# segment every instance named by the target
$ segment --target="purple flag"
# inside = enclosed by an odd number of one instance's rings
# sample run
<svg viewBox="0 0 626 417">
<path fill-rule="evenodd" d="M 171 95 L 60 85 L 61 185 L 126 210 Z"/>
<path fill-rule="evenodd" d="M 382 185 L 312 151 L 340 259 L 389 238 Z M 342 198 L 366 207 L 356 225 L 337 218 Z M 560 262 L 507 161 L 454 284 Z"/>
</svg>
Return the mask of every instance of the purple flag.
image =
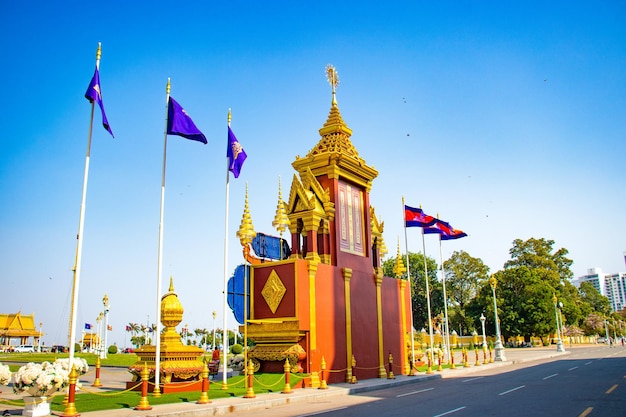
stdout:
<svg viewBox="0 0 626 417">
<path fill-rule="evenodd" d="M 87 98 L 92 104 L 95 100 L 97 102 L 101 110 L 102 116 L 102 123 L 105 129 L 114 137 L 113 133 L 107 120 L 102 99 L 102 95 L 100 83 L 99 72 L 98 68 L 96 66 L 95 72 L 92 78 L 88 88 L 85 94 L 85 98 Z"/>
<path fill-rule="evenodd" d="M 235 178 L 239 177 L 242 166 L 247 156 L 243 148 L 237 139 L 229 126 L 228 129 L 228 139 L 227 156 L 229 160 L 229 171 L 233 173 Z"/>
<path fill-rule="evenodd" d="M 199 130 L 185 110 L 170 96 L 169 98 L 168 111 L 167 134 L 181 136 L 191 140 L 195 140 L 207 144 L 207 140 L 203 133 Z"/>
</svg>

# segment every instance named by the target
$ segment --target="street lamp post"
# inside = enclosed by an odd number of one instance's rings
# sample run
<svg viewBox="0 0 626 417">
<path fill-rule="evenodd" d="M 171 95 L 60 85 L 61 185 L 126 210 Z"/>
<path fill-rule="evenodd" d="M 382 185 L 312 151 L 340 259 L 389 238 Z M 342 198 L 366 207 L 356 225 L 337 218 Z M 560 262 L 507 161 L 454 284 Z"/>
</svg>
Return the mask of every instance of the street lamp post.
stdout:
<svg viewBox="0 0 626 417">
<path fill-rule="evenodd" d="M 104 345 L 102 350 L 101 351 L 100 358 L 102 359 L 106 359 L 107 357 L 107 347 L 108 325 L 108 315 L 110 308 L 108 297 L 105 293 L 102 302 L 103 300 L 104 314 L 104 324 L 103 328 L 104 336 Z"/>
<path fill-rule="evenodd" d="M 605 326 L 606 342 L 607 343 L 609 344 L 609 347 L 612 347 L 611 341 L 610 339 L 608 327 L 608 323 L 606 319 L 604 321 Z"/>
<path fill-rule="evenodd" d="M 215 322 L 217 314 L 215 310 L 214 310 L 212 314 L 213 316 L 213 340 L 212 347 L 214 351 L 215 349 L 216 340 L 215 335 L 216 331 Z"/>
<path fill-rule="evenodd" d="M 506 361 L 504 349 L 501 340 L 500 328 L 497 310 L 497 306 L 496 295 L 495 290 L 497 285 L 497 281 L 493 274 L 489 281 L 492 291 L 494 307 L 494 314 L 496 334 L 496 338 L 494 350 L 495 350 L 495 361 Z"/>
<path fill-rule="evenodd" d="M 485 329 L 485 325 L 486 317 L 481 313 L 480 319 L 482 327 L 482 338 L 483 340 L 482 347 L 485 348 L 487 347 L 487 343 Z"/>
<path fill-rule="evenodd" d="M 40 328 L 39 330 L 38 347 L 38 352 L 42 352 L 42 322 L 39 323 Z"/>
<path fill-rule="evenodd" d="M 554 293 L 553 300 L 555 311 L 556 327 L 557 337 L 557 352 L 564 352 L 564 349 L 561 337 L 560 327 L 559 324 L 559 320 L 557 302 L 557 298 L 555 294 Z"/>
</svg>

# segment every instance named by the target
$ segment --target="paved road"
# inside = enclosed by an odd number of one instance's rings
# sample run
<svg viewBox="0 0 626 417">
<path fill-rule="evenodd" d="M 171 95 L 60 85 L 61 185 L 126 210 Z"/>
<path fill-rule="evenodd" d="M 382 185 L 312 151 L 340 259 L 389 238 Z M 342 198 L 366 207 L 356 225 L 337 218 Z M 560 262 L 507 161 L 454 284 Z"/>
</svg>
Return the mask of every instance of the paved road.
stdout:
<svg viewBox="0 0 626 417">
<path fill-rule="evenodd" d="M 303 403 L 255 411 L 254 417 L 281 417 L 322 415 L 326 416 L 357 417 L 372 416 L 399 417 L 419 415 L 436 417 L 445 416 L 465 417 L 502 416 L 597 416 L 608 417 L 626 416 L 626 349 L 609 349 L 605 346 L 581 349 L 575 349 L 572 353 L 557 360 L 547 359 L 513 365 L 506 368 L 487 367 L 470 375 L 429 380 L 422 383 L 391 387 L 356 395 L 331 398 L 319 398 Z M 232 416 L 250 415 L 250 412 L 235 412 Z"/>
</svg>

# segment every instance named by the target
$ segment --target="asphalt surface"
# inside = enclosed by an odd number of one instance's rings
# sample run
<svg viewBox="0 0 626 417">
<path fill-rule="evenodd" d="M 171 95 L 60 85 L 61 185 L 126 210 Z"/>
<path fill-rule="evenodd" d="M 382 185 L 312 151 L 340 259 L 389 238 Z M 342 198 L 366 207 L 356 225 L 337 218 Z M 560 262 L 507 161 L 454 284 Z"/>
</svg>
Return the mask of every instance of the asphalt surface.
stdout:
<svg viewBox="0 0 626 417">
<path fill-rule="evenodd" d="M 84 417 L 155 417 L 159 416 L 178 417 L 194 417 L 220 415 L 236 412 L 251 411 L 312 400 L 360 393 L 408 384 L 413 384 L 437 378 L 456 377 L 473 373 L 488 368 L 504 367 L 518 363 L 558 357 L 569 354 L 573 348 L 567 347 L 565 352 L 557 352 L 556 347 L 542 348 L 518 348 L 505 350 L 506 361 L 483 364 L 477 366 L 473 363 L 470 355 L 470 367 L 465 368 L 458 364 L 456 369 L 446 369 L 442 371 L 436 371 L 431 374 L 421 373 L 415 376 L 398 375 L 393 379 L 376 379 L 360 380 L 355 384 L 342 383 L 329 385 L 327 389 L 317 389 L 311 388 L 295 389 L 289 394 L 274 393 L 260 394 L 253 398 L 223 398 L 211 400 L 210 404 L 180 403 L 157 405 L 153 406 L 152 410 L 142 411 L 131 409 L 106 410 L 91 412 L 81 412 L 79 397 L 76 402 L 77 411 Z M 130 376 L 125 369 L 102 368 L 101 372 L 102 390 L 124 388 L 126 381 L 130 380 Z M 18 398 L 7 387 L 3 387 L 0 399 L 13 399 Z M 0 410 L 8 410 L 9 415 L 20 415 L 17 407 L 0 404 Z M 93 382 L 94 373 L 85 375 L 86 379 L 81 379 L 82 383 L 89 385 Z M 207 394 L 211 399 L 211 391 Z M 54 412 L 53 415 L 63 414 Z"/>
</svg>

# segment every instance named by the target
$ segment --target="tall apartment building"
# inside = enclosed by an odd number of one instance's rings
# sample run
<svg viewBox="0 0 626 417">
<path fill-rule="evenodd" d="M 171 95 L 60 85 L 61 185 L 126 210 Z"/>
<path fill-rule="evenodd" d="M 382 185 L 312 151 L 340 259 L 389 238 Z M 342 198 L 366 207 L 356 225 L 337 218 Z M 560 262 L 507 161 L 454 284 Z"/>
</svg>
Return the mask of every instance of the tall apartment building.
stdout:
<svg viewBox="0 0 626 417">
<path fill-rule="evenodd" d="M 613 311 L 619 311 L 626 307 L 626 272 L 612 273 L 603 273 L 600 267 L 587 269 L 587 275 L 582 276 L 573 281 L 573 282 L 578 288 L 582 282 L 589 282 L 599 291 L 601 295 L 605 296 L 609 299 L 611 307 Z M 625 261 L 626 259 L 626 252 L 625 254 Z"/>
</svg>

